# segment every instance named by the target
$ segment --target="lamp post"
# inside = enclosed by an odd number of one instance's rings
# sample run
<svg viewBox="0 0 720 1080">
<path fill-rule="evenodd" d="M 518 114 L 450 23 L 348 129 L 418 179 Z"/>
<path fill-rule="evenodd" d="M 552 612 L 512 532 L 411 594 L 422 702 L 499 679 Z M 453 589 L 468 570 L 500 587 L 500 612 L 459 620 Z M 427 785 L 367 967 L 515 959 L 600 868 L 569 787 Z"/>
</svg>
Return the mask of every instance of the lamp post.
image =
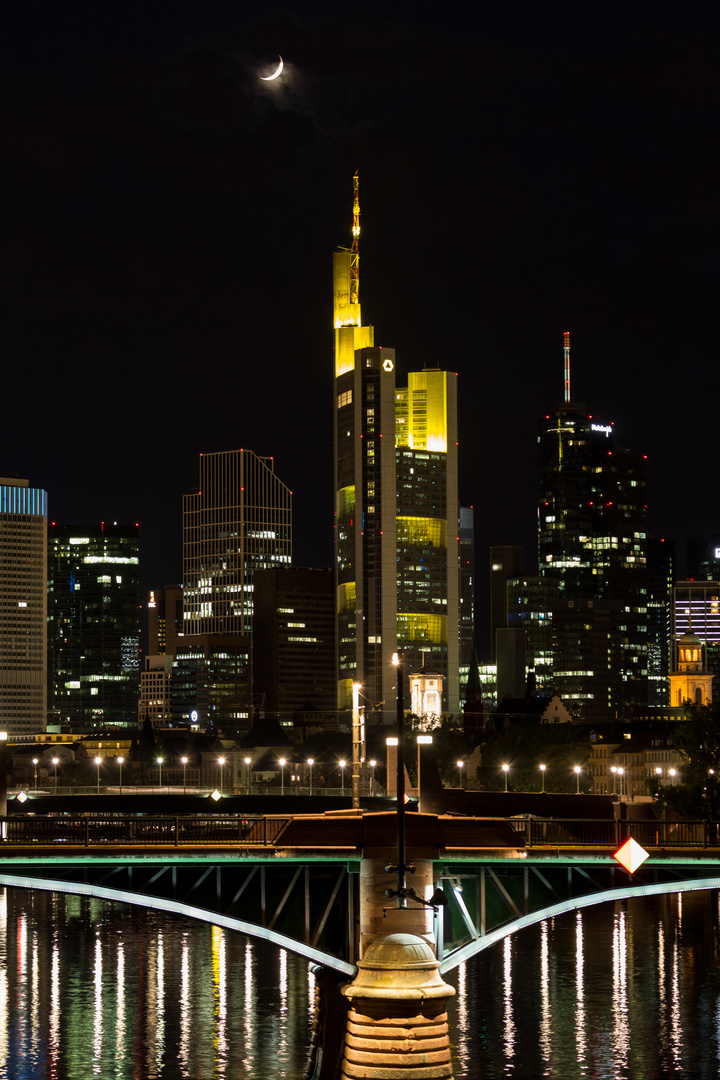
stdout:
<svg viewBox="0 0 720 1080">
<path fill-rule="evenodd" d="M 396 668 L 397 690 L 396 716 L 398 745 L 396 758 L 397 764 L 396 800 L 397 814 L 397 908 L 406 908 L 406 849 L 405 794 L 404 737 L 404 673 L 401 655 L 397 652 L 393 654 L 392 661 Z"/>
<path fill-rule="evenodd" d="M 33 757 L 32 762 L 34 766 L 34 788 L 37 789 L 37 768 L 39 759 Z"/>
<path fill-rule="evenodd" d="M 244 757 L 245 771 L 245 783 L 248 793 L 252 793 L 251 790 L 252 785 L 250 779 L 250 766 L 253 760 L 249 757 Z"/>
<path fill-rule="evenodd" d="M 507 794 L 508 791 L 508 774 L 510 766 L 507 764 L 503 764 L 502 767 L 504 773 L 505 787 L 504 789 Z"/>
<path fill-rule="evenodd" d="M 281 796 L 285 795 L 284 794 L 284 769 L 286 762 L 286 758 L 280 758 L 279 763 L 281 771 Z"/>
<path fill-rule="evenodd" d="M 55 767 L 55 794 L 57 797 L 58 773 L 58 769 L 59 757 L 53 757 L 52 762 Z"/>
<path fill-rule="evenodd" d="M 182 756 L 181 760 L 183 767 L 183 787 L 184 795 L 186 792 L 186 769 L 188 761 L 188 756 Z"/>
<path fill-rule="evenodd" d="M 421 752 L 420 747 L 423 745 L 431 745 L 433 740 L 432 735 L 421 735 L 417 735 L 417 786 L 419 799 L 422 800 L 421 777 Z"/>
<path fill-rule="evenodd" d="M 375 769 L 377 762 L 374 758 L 369 763 L 372 769 L 371 784 L 371 798 L 375 793 Z"/>
<path fill-rule="evenodd" d="M 341 779 L 341 796 L 345 797 L 344 796 L 344 769 L 346 765 L 345 760 L 340 760 L 339 764 Z"/>
<path fill-rule="evenodd" d="M 119 792 L 122 796 L 122 767 L 124 760 L 124 756 L 118 756 L 117 760 L 119 764 Z"/>
<path fill-rule="evenodd" d="M 616 795 L 616 779 L 618 770 L 616 766 L 611 766 L 611 771 L 613 775 L 613 795 Z"/>
<path fill-rule="evenodd" d="M 459 785 L 462 790 L 463 785 L 462 780 L 462 770 L 465 763 L 461 760 L 457 760 L 457 767 L 459 771 Z"/>
<path fill-rule="evenodd" d="M 314 759 L 310 758 L 306 760 L 309 767 L 309 795 L 312 796 L 313 772 Z"/>
<path fill-rule="evenodd" d="M 669 769 L 669 774 L 672 778 L 672 786 L 675 786 L 675 779 L 677 775 L 677 771 L 673 768 Z"/>
<path fill-rule="evenodd" d="M 223 779 L 223 775 L 225 762 L 225 758 L 221 756 L 218 759 L 218 763 L 220 767 L 220 789 L 222 793 Z"/>
<path fill-rule="evenodd" d="M 162 786 L 162 772 L 163 758 L 159 756 L 156 760 L 159 767 L 159 783 L 158 785 L 160 789 Z"/>
<path fill-rule="evenodd" d="M 100 756 L 96 756 L 94 759 L 94 763 L 96 764 L 97 772 L 97 793 L 99 796 L 100 788 L 100 767 L 102 760 Z"/>
<path fill-rule="evenodd" d="M 545 773 L 547 766 L 544 764 L 540 764 L 539 768 L 541 772 L 541 782 L 542 784 L 541 789 L 541 793 L 545 793 Z"/>
<path fill-rule="evenodd" d="M 620 790 L 619 792 L 621 799 L 623 794 L 623 781 L 624 771 L 623 767 L 618 767 L 618 776 L 620 780 Z"/>
<path fill-rule="evenodd" d="M 576 793 L 579 794 L 580 792 L 579 777 L 580 779 L 581 767 L 575 765 L 574 770 L 576 777 Z"/>
</svg>

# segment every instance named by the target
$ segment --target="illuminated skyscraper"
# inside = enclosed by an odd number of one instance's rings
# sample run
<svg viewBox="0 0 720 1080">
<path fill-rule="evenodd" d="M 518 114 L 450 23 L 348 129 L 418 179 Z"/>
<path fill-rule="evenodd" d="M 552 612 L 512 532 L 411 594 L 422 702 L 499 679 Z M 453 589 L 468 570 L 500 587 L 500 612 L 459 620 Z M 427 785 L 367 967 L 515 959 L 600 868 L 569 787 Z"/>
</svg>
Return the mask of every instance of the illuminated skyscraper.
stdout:
<svg viewBox="0 0 720 1080">
<path fill-rule="evenodd" d="M 54 721 L 88 729 L 101 724 L 136 724 L 138 714 L 139 662 L 139 568 L 138 526 L 104 522 L 96 525 L 51 525 L 48 606 L 52 663 L 52 716 Z"/>
<path fill-rule="evenodd" d="M 540 576 L 557 581 L 560 601 L 553 614 L 554 681 L 559 694 L 572 697 L 589 720 L 609 720 L 636 705 L 647 705 L 648 635 L 646 557 L 645 457 L 613 446 L 613 424 L 598 423 L 583 406 L 570 400 L 569 337 L 565 334 L 565 402 L 541 421 L 538 438 L 540 475 L 538 519 Z"/>
<path fill-rule="evenodd" d="M 30 487 L 27 480 L 0 478 L 0 561 L 3 567 L 0 582 L 0 729 L 11 736 L 46 731 L 47 668 L 47 495 L 45 491 Z"/>
<path fill-rule="evenodd" d="M 251 451 L 239 450 L 200 455 L 200 489 L 183 498 L 183 619 L 185 635 L 229 634 L 250 635 L 252 630 L 253 600 L 253 574 L 256 569 L 290 565 L 292 549 L 292 494 L 276 475 L 272 458 L 258 456 Z"/>
<path fill-rule="evenodd" d="M 390 659 L 398 648 L 404 655 L 406 672 L 426 662 L 444 676 L 444 711 L 458 712 L 459 704 L 459 594 L 456 375 L 436 369 L 410 373 L 407 387 L 396 387 L 394 349 L 374 347 L 374 328 L 362 324 L 359 296 L 359 204 L 355 177 L 352 247 L 334 253 L 336 569 L 338 624 L 338 704 L 342 709 L 351 706 L 353 681 L 362 683 L 364 697 L 393 717 L 396 675 Z"/>
</svg>

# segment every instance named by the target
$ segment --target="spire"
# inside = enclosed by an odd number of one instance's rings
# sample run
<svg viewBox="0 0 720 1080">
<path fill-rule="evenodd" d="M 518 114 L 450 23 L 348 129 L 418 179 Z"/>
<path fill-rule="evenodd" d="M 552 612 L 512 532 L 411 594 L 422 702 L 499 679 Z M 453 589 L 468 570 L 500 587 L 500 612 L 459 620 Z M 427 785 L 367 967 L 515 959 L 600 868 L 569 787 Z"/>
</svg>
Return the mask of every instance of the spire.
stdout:
<svg viewBox="0 0 720 1080">
<path fill-rule="evenodd" d="M 564 352 L 564 400 L 566 404 L 570 402 L 570 334 L 568 330 L 563 334 L 564 342 L 563 350 Z"/>
<path fill-rule="evenodd" d="M 357 170 L 353 177 L 353 215 L 351 255 L 350 271 L 351 275 L 350 288 L 350 304 L 359 304 L 359 246 L 360 224 L 359 189 L 359 175 Z"/>
</svg>

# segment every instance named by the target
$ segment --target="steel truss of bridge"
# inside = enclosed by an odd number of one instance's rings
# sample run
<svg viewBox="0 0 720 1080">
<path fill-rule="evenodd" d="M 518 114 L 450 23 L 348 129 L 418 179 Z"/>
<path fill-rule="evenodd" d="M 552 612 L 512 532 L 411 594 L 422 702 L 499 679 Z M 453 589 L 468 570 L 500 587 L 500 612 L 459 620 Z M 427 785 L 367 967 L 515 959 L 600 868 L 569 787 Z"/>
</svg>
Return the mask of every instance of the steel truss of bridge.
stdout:
<svg viewBox="0 0 720 1080">
<path fill-rule="evenodd" d="M 313 844 L 297 844 L 308 837 L 308 822 L 285 818 L 247 820 L 120 818 L 95 819 L 67 817 L 0 821 L 0 885 L 79 893 L 183 913 L 278 944 L 349 977 L 354 973 L 357 956 L 361 864 L 368 851 L 352 843 L 353 830 L 340 832 L 314 817 Z M 437 952 L 445 972 L 504 936 L 541 919 L 595 903 L 643 894 L 720 888 L 720 847 L 715 847 L 716 831 L 706 823 L 546 821 L 522 819 L 492 823 L 502 843 L 474 848 L 457 843 L 458 819 L 450 821 L 454 846 L 440 845 L 432 859 L 434 878 L 448 900 L 435 917 Z M 651 855 L 639 870 L 630 876 L 614 860 L 613 851 L 631 834 Z M 488 819 L 468 819 L 463 841 L 476 834 L 479 846 L 488 842 Z M 422 836 L 422 820 L 415 821 L 414 830 Z"/>
</svg>

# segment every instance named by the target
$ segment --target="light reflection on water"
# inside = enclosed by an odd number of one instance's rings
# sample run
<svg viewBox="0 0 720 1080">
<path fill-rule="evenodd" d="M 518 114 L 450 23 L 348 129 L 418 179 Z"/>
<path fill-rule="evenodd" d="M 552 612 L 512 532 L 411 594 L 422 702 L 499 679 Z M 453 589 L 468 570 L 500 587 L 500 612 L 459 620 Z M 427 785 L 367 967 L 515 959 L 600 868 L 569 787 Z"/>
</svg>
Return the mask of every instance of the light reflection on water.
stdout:
<svg viewBox="0 0 720 1080">
<path fill-rule="evenodd" d="M 304 959 L 225 930 L 177 916 L 82 897 L 0 890 L 0 1080 L 136 1080 L 236 1080 L 299 1079 L 305 1075 L 316 981 Z M 697 892 L 683 896 L 647 898 L 589 908 L 534 926 L 486 951 L 448 976 L 459 992 L 449 1005 L 456 1080 L 535 1079 L 633 1080 L 653 1076 L 711 1077 L 720 1073 L 720 913 L 717 894 Z"/>
</svg>

